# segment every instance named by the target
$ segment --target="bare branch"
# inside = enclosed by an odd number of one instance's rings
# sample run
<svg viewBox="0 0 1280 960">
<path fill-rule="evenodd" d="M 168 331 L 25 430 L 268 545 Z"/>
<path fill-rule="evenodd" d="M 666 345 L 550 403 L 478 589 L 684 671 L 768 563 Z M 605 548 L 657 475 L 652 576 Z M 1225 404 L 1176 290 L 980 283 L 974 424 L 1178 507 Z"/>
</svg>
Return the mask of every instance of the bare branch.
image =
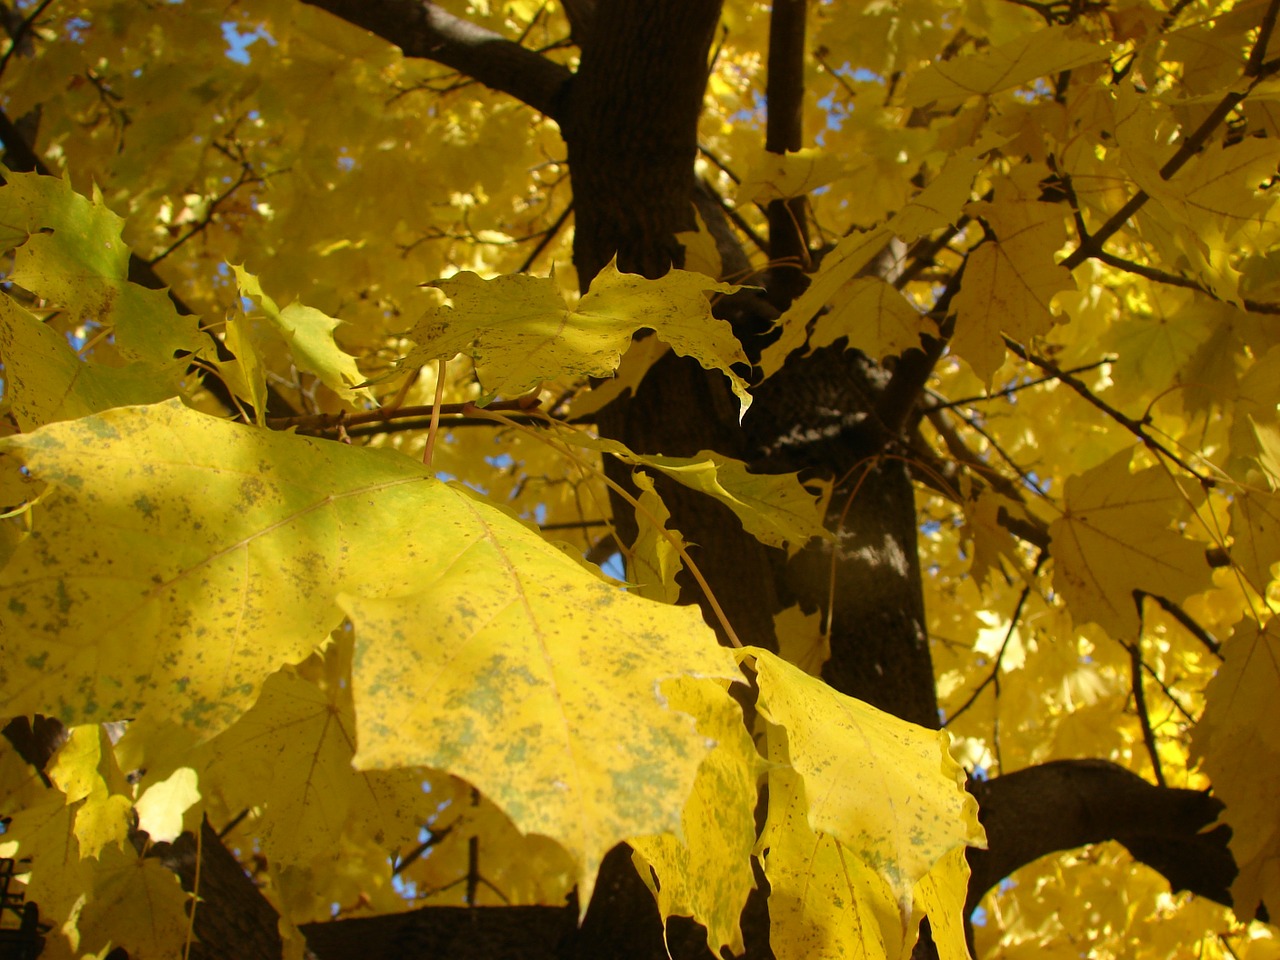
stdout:
<svg viewBox="0 0 1280 960">
<path fill-rule="evenodd" d="M 369 31 L 400 48 L 406 56 L 432 60 L 459 71 L 491 88 L 511 95 L 557 122 L 562 118 L 557 98 L 572 74 L 567 68 L 494 32 L 451 14 L 427 0 L 301 0 L 306 4 L 322 9 L 354 25 Z"/>
<path fill-rule="evenodd" d="M 980 817 L 988 832 L 989 850 L 970 849 L 968 856 L 973 872 L 965 914 L 969 913 L 986 891 L 1016 869 L 1044 855 L 1111 839 L 1124 844 L 1135 858 L 1162 873 L 1175 891 L 1185 889 L 1223 904 L 1231 904 L 1229 888 L 1237 869 L 1227 846 L 1231 831 L 1224 824 L 1201 833 L 1216 821 L 1223 803 L 1201 791 L 1158 787 L 1126 769 L 1104 760 L 1069 760 L 1051 762 L 969 785 L 979 802 Z"/>
<path fill-rule="evenodd" d="M 800 149 L 803 144 L 803 117 L 806 16 L 807 0 L 774 0 L 771 13 L 768 62 L 766 150 L 777 155 Z M 803 284 L 802 271 L 809 266 L 808 233 L 804 197 L 774 201 L 768 204 L 770 259 L 775 265 L 771 274 L 778 284 L 774 292 L 775 305 L 782 307 L 798 293 Z"/>
</svg>

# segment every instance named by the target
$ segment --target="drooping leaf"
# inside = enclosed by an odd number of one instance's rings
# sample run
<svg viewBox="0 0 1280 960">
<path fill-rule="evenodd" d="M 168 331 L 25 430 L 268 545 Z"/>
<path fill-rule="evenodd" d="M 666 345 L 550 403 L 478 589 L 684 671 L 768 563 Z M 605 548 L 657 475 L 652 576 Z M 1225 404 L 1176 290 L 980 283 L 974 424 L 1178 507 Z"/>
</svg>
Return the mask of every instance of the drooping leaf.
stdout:
<svg viewBox="0 0 1280 960">
<path fill-rule="evenodd" d="M 804 780 L 797 772 L 784 766 L 769 772 L 769 816 L 758 844 L 769 885 L 770 949 L 779 960 L 808 960 L 813 957 L 847 960 L 899 960 L 907 953 L 907 926 L 895 894 L 886 879 L 836 835 L 813 827 Z M 785 758 L 785 747 L 774 746 L 781 734 L 770 733 L 770 758 L 778 763 Z"/>
<path fill-rule="evenodd" d="M 698 769 L 713 743 L 695 729 L 694 719 L 671 708 L 659 692 L 662 680 L 680 676 L 732 679 L 737 672 L 729 651 L 719 645 L 695 608 L 652 603 L 586 574 L 582 566 L 496 510 L 469 509 L 466 495 L 448 490 L 458 506 L 429 554 L 422 554 L 406 573 L 413 578 L 404 590 L 382 600 L 345 594 L 340 600 L 357 633 L 353 675 L 358 706 L 357 767 L 365 769 L 428 765 L 466 779 L 502 808 L 524 834 L 542 834 L 559 842 L 574 858 L 584 912 L 602 856 L 621 839 L 676 830 Z"/>
<path fill-rule="evenodd" d="M 930 933 L 938 950 L 939 960 L 970 960 L 963 918 L 971 873 L 963 847 L 957 847 L 943 856 L 923 879 L 917 883 L 915 894 L 918 913 L 926 915 L 930 922 Z"/>
<path fill-rule="evenodd" d="M 830 539 L 832 535 L 823 524 L 823 499 L 801 484 L 796 474 L 752 474 L 744 462 L 712 451 L 701 451 L 691 458 L 636 454 L 620 442 L 606 438 L 593 438 L 579 431 L 566 431 L 559 435 L 567 442 L 609 454 L 626 463 L 654 469 L 684 485 L 714 498 L 725 504 L 741 521 L 745 530 L 763 543 L 795 552 L 814 538 Z"/>
<path fill-rule="evenodd" d="M 342 323 L 312 307 L 295 302 L 282 309 L 262 289 L 257 277 L 240 266 L 232 266 L 242 296 L 255 301 L 277 336 L 286 343 L 298 368 L 317 377 L 334 392 L 349 402 L 354 402 L 358 397 L 372 400 L 370 390 L 357 386 L 366 380 L 357 367 L 355 358 L 341 350 L 335 341 L 333 334 Z M 256 379 L 252 356 L 241 342 L 242 369 L 248 398 L 258 395 L 260 388 Z M 242 331 L 234 335 L 237 340 L 243 340 Z M 256 407 L 261 410 L 261 401 Z"/>
<path fill-rule="evenodd" d="M 738 288 L 689 271 L 673 270 L 656 281 L 621 272 L 611 263 L 596 277 L 590 290 L 573 308 L 566 304 L 553 279 L 516 275 L 485 280 L 469 272 L 433 282 L 451 301 L 427 313 L 410 332 L 417 346 L 402 362 L 410 367 L 462 353 L 472 357 L 487 397 L 522 395 L 544 380 L 553 380 L 567 373 L 604 378 L 613 374 L 635 331 L 649 327 L 677 353 L 695 358 L 705 369 L 721 371 L 728 377 L 744 413 L 750 402 L 746 383 L 731 367 L 748 361 L 727 322 L 711 316 L 708 293 L 731 293 Z"/>
<path fill-rule="evenodd" d="M 707 928 L 707 945 L 717 957 L 726 947 L 737 956 L 744 948 L 739 920 L 749 892 L 755 885 L 750 860 L 755 829 L 756 779 L 764 766 L 743 723 L 742 711 L 734 701 L 715 695 L 714 685 L 683 678 L 665 683 L 663 691 L 673 707 L 699 717 L 699 731 L 716 743 L 701 765 L 681 818 L 681 835 L 668 834 L 630 839 L 639 872 L 654 894 L 664 923 L 673 915 L 692 917 Z M 655 886 L 650 870 L 658 877 Z"/>
<path fill-rule="evenodd" d="M 670 518 L 670 513 L 655 492 L 652 480 L 645 473 L 637 471 L 633 476 L 633 481 L 640 490 L 639 503 L 636 513 L 637 535 L 631 549 L 631 577 L 635 582 L 638 595 L 661 602 L 674 603 L 678 600 L 680 590 L 675 578 L 683 566 L 677 547 L 685 544 L 679 532 L 667 528 L 666 523 Z"/>
<path fill-rule="evenodd" d="M 842 694 L 769 652 L 752 648 L 760 688 L 759 707 L 763 716 L 786 732 L 789 761 L 804 782 L 808 824 L 817 835 L 828 835 L 840 845 L 841 855 L 857 858 L 887 884 L 898 904 L 903 925 L 911 915 L 913 888 L 945 853 L 959 846 L 986 844 L 974 799 L 963 788 L 965 773 L 950 755 L 948 734 L 916 726 Z"/>
</svg>

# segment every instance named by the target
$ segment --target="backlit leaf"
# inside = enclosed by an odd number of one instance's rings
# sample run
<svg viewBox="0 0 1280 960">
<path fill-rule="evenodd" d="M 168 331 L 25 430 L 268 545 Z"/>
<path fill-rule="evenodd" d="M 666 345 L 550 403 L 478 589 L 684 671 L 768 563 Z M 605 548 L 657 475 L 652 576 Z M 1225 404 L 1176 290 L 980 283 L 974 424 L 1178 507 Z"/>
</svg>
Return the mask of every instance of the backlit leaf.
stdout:
<svg viewBox="0 0 1280 960">
<path fill-rule="evenodd" d="M 719 645 L 695 608 L 652 603 L 587 574 L 582 566 L 511 519 L 449 488 L 438 488 L 453 505 L 441 518 L 430 546 L 394 574 L 405 586 L 383 600 L 344 594 L 340 602 L 357 630 L 354 667 L 359 749 L 353 762 L 361 769 L 427 765 L 466 779 L 501 807 L 523 833 L 550 836 L 574 856 L 585 911 L 598 866 L 607 850 L 625 838 L 676 830 L 695 775 L 713 742 L 697 732 L 692 718 L 669 707 L 658 689 L 663 680 L 681 675 L 730 679 L 737 675 L 730 652 Z"/>
<path fill-rule="evenodd" d="M 976 802 L 963 788 L 965 773 L 950 755 L 948 734 L 916 726 L 842 694 L 767 651 L 752 649 L 760 687 L 759 707 L 762 715 L 785 731 L 790 762 L 802 779 L 808 802 L 808 824 L 817 835 L 828 835 L 840 845 L 840 857 L 852 856 L 880 876 L 892 892 L 905 923 L 911 914 L 914 886 L 945 853 L 961 845 L 985 845 L 984 831 L 978 823 Z"/>
<path fill-rule="evenodd" d="M 353 357 L 341 350 L 334 339 L 334 333 L 342 323 L 314 308 L 295 302 L 282 309 L 262 289 L 257 277 L 249 273 L 241 266 L 232 266 L 242 296 L 255 301 L 277 336 L 286 343 L 298 368 L 317 377 L 328 387 L 350 403 L 358 397 L 373 399 L 368 388 L 357 388 L 366 379 L 360 372 Z M 255 396 L 259 389 L 253 367 L 252 355 L 241 345 L 244 362 L 242 369 L 248 398 Z M 242 338 L 239 332 L 232 336 L 238 340 Z"/>
<path fill-rule="evenodd" d="M 934 101 L 953 103 L 975 95 L 988 95 L 1020 86 L 1038 78 L 1105 60 L 1110 56 L 1111 49 L 1092 40 L 1076 39 L 1068 27 L 1049 27 L 1029 32 L 1004 44 L 987 47 L 950 59 L 934 61 L 908 84 L 904 99 L 908 106 L 924 106 Z"/>
<path fill-rule="evenodd" d="M 438 307 L 420 320 L 409 335 L 418 345 L 402 363 L 412 366 L 461 353 L 473 357 L 486 396 L 517 396 L 568 373 L 604 378 L 614 373 L 635 331 L 649 327 L 678 354 L 695 358 L 705 369 L 721 371 L 728 377 L 744 413 L 750 401 L 745 382 L 730 367 L 748 361 L 727 322 L 712 317 L 707 293 L 731 293 L 738 288 L 689 271 L 672 270 L 657 281 L 619 272 L 612 263 L 595 278 L 589 291 L 572 307 L 566 304 L 553 279 L 516 275 L 485 280 L 469 272 L 431 283 L 449 298 L 449 305 Z"/>
<path fill-rule="evenodd" d="M 1280 827 L 1276 824 L 1275 799 L 1280 793 L 1280 633 L 1274 620 L 1261 630 L 1252 620 L 1243 620 L 1222 648 L 1223 662 L 1206 690 L 1206 711 L 1194 734 L 1193 747 L 1213 782 L 1215 795 L 1227 805 L 1222 819 L 1232 827 L 1231 849 L 1240 871 L 1232 886 L 1234 908 L 1240 917 L 1253 917 L 1260 900 L 1268 905 L 1280 901 L 1280 876 L 1274 867 L 1280 858 Z"/>
<path fill-rule="evenodd" d="M 736 955 L 744 950 L 739 921 L 749 891 L 755 886 L 750 860 L 755 830 L 756 781 L 763 765 L 743 721 L 741 709 L 734 701 L 718 696 L 713 685 L 684 678 L 664 683 L 663 690 L 673 707 L 699 717 L 699 732 L 716 742 L 701 766 L 682 815 L 681 837 L 671 834 L 630 839 L 641 876 L 654 894 L 664 923 L 671 915 L 690 916 L 707 928 L 707 945 L 717 957 L 726 946 Z M 650 867 L 657 876 L 656 888 L 651 878 Z"/>
<path fill-rule="evenodd" d="M 125 358 L 168 367 L 175 375 L 186 363 L 173 357 L 176 351 L 194 353 L 209 344 L 197 331 L 196 317 L 179 315 L 165 292 L 147 289 L 128 281 L 129 250 L 121 237 L 122 219 L 105 206 L 97 190 L 92 200 L 73 191 L 69 182 L 60 178 L 5 172 L 6 185 L 0 189 L 0 221 L 29 235 L 16 251 L 10 280 L 62 307 L 80 323 L 92 322 L 114 330 L 116 344 Z"/>
<path fill-rule="evenodd" d="M 1140 615 L 1133 591 L 1146 591 L 1179 603 L 1209 586 L 1209 570 L 1202 545 L 1169 528 L 1170 521 L 1188 513 L 1187 497 L 1160 467 L 1150 467 L 1132 475 L 1128 466 L 1134 450 L 1129 447 L 1088 472 L 1066 481 L 1064 514 L 1050 526 L 1056 587 L 1063 595 L 1077 623 L 1096 622 L 1115 637 L 1137 637 Z"/>
</svg>

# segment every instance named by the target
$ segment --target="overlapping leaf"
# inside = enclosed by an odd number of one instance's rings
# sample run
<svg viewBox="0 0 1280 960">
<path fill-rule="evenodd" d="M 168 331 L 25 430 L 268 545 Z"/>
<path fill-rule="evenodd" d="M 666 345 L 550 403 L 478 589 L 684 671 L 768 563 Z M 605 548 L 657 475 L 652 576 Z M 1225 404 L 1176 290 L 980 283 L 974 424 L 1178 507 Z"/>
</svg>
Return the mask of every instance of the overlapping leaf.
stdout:
<svg viewBox="0 0 1280 960">
<path fill-rule="evenodd" d="M 467 779 L 503 809 L 521 831 L 552 837 L 574 857 L 584 911 L 598 867 L 607 851 L 625 838 L 679 830 L 682 808 L 712 742 L 696 730 L 693 719 L 668 707 L 659 690 L 661 680 L 684 675 L 728 679 L 737 674 L 732 660 L 694 608 L 652 603 L 587 574 L 579 563 L 524 530 L 520 523 L 450 490 L 457 509 L 441 517 L 442 533 L 418 554 L 405 589 L 382 599 L 345 595 L 340 599 L 357 632 L 353 675 L 358 706 L 358 768 L 428 765 Z"/>
<path fill-rule="evenodd" d="M 705 369 L 720 370 L 728 377 L 744 413 L 750 402 L 746 382 L 732 370 L 732 365 L 748 362 L 728 323 L 711 316 L 708 293 L 730 293 L 738 288 L 689 271 L 673 270 L 657 281 L 620 272 L 611 263 L 594 280 L 590 289 L 573 308 L 566 304 L 553 279 L 514 275 L 485 280 L 469 272 L 433 282 L 451 301 L 424 316 L 409 334 L 418 345 L 403 362 L 409 366 L 462 353 L 472 357 L 486 395 L 516 396 L 528 392 L 541 382 L 571 373 L 583 376 L 612 376 L 635 331 L 649 327 L 678 354 L 695 358 Z"/>
<path fill-rule="evenodd" d="M 1005 347 L 1001 334 L 1006 333 L 1021 343 L 1048 332 L 1056 318 L 1050 302 L 1056 293 L 1075 288 L 1070 272 L 1055 262 L 1054 255 L 1065 243 L 1066 233 L 1061 211 L 1056 205 L 1037 200 L 1038 185 L 1028 181 L 1029 169 L 1005 180 L 997 190 L 995 200 L 971 204 L 968 211 L 987 222 L 995 236 L 969 253 L 960 290 L 952 303 L 957 317 L 951 348 L 970 363 L 976 373 L 988 383 L 1005 359 Z"/>
<path fill-rule="evenodd" d="M 808 825 L 818 837 L 828 836 L 840 846 L 831 856 L 856 858 L 886 884 L 896 902 L 903 928 L 911 914 L 915 886 L 944 854 L 958 846 L 985 844 L 984 832 L 978 823 L 976 802 L 963 788 L 964 772 L 950 755 L 948 734 L 921 728 L 846 696 L 766 651 L 752 649 L 760 688 L 759 707 L 764 717 L 786 731 L 787 756 L 803 783 Z"/>
<path fill-rule="evenodd" d="M 810 284 L 777 321 L 782 330 L 780 338 L 764 350 L 759 364 L 766 377 L 778 371 L 791 353 L 806 345 L 809 323 L 833 298 L 842 287 L 856 276 L 881 253 L 893 236 L 893 231 L 886 226 L 862 232 L 855 232 L 841 240 L 825 258 Z"/>
<path fill-rule="evenodd" d="M 106 207 L 96 189 L 92 200 L 73 191 L 69 182 L 58 178 L 5 171 L 6 185 L 0 189 L 0 220 L 13 232 L 7 237 L 8 244 L 27 234 L 16 253 L 10 280 L 60 306 L 80 322 L 93 322 L 114 330 L 117 347 L 126 358 L 168 368 L 173 375 L 185 367 L 185 361 L 175 359 L 175 352 L 194 353 L 209 343 L 199 334 L 194 316 L 179 316 L 165 292 L 147 289 L 128 281 L 129 250 L 121 238 L 122 220 Z"/>
<path fill-rule="evenodd" d="M 1223 664 L 1205 691 L 1206 711 L 1194 734 L 1193 745 L 1213 783 L 1215 795 L 1227 805 L 1222 818 L 1232 827 L 1231 847 L 1239 872 L 1231 888 L 1238 916 L 1253 916 L 1260 900 L 1268 905 L 1280 901 L 1280 877 L 1275 869 L 1280 856 L 1280 826 L 1276 820 L 1275 796 L 1280 795 L 1280 633 L 1274 620 L 1261 629 L 1250 619 L 1241 622 L 1223 648 Z"/>
<path fill-rule="evenodd" d="M 718 957 L 726 947 L 737 956 L 744 948 L 739 921 L 748 893 L 755 885 L 750 861 L 755 830 L 756 781 L 763 765 L 744 723 L 741 710 L 735 702 L 718 696 L 714 685 L 679 678 L 664 685 L 664 692 L 674 707 L 700 716 L 699 730 L 716 744 L 703 762 L 682 815 L 682 833 L 630 839 L 642 878 L 654 893 L 664 922 L 672 915 L 691 916 L 706 928 L 708 948 Z"/>
<path fill-rule="evenodd" d="M 295 302 L 282 309 L 262 289 L 257 277 L 249 273 L 241 266 L 233 266 L 242 297 L 255 301 L 273 331 L 288 347 L 299 370 L 316 375 L 329 388 L 350 403 L 358 397 L 373 399 L 369 389 L 357 387 L 366 379 L 360 372 L 353 357 L 340 349 L 333 336 L 341 322 L 312 307 Z M 265 392 L 260 361 L 250 340 L 242 330 L 229 331 L 230 340 L 239 348 L 237 370 L 248 400 L 263 396 Z"/>
<path fill-rule="evenodd" d="M 690 488 L 706 494 L 725 504 L 738 518 L 747 532 L 765 544 L 796 551 L 815 537 L 830 539 L 832 534 L 823 526 L 822 499 L 800 483 L 796 474 L 757 474 L 749 472 L 744 462 L 712 451 L 701 451 L 691 458 L 636 454 L 620 442 L 606 438 L 593 438 L 577 430 L 560 434 L 567 442 L 609 454 L 635 466 L 652 468 Z"/>
<path fill-rule="evenodd" d="M 989 95 L 1026 84 L 1038 78 L 1105 60 L 1110 56 L 1109 48 L 1094 41 L 1075 37 L 1068 27 L 1049 27 L 1028 32 L 1006 43 L 983 48 L 965 55 L 947 59 L 938 59 L 917 75 L 908 86 L 904 98 L 909 106 L 923 106 L 932 102 L 953 103 L 975 95 Z"/>
</svg>

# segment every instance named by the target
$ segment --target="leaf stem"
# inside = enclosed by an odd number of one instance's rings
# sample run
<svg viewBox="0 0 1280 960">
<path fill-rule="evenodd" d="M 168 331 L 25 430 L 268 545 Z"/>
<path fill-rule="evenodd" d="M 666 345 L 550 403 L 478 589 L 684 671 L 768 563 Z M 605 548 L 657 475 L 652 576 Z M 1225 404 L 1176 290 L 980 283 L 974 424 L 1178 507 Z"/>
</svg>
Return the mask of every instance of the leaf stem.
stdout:
<svg viewBox="0 0 1280 960">
<path fill-rule="evenodd" d="M 447 365 L 446 361 L 443 357 L 438 360 L 437 381 L 429 428 L 423 456 L 423 462 L 426 467 L 430 468 L 433 457 L 435 443 L 438 432 Z"/>
</svg>

